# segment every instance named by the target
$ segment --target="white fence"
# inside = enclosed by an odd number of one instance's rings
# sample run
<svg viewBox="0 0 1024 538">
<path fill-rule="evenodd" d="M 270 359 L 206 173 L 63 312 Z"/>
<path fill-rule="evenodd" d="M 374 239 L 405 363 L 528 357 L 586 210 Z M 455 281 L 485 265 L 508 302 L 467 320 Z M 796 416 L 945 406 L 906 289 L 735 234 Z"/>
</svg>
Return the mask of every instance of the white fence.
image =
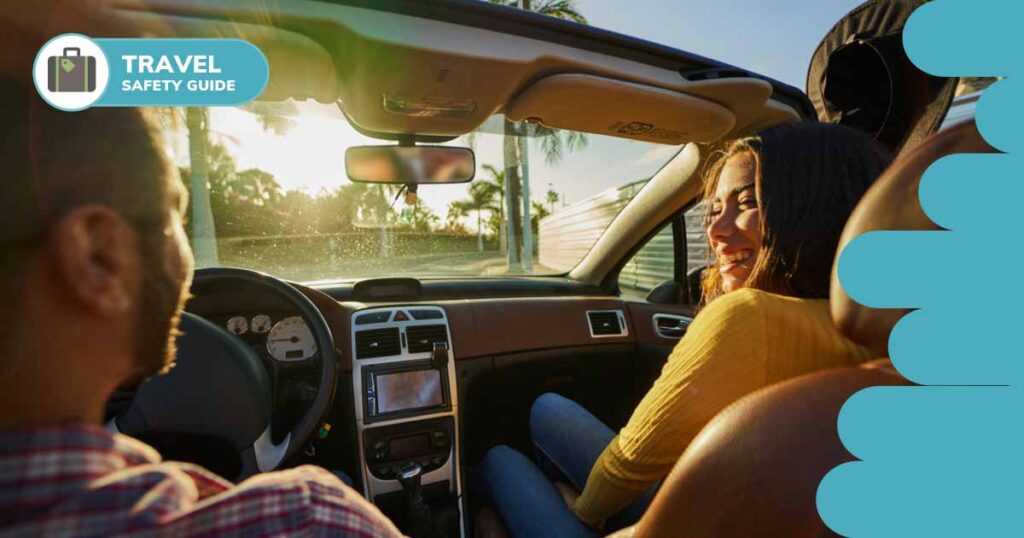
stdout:
<svg viewBox="0 0 1024 538">
<path fill-rule="evenodd" d="M 623 208 L 648 181 L 642 180 L 609 190 L 571 205 L 559 209 L 539 222 L 539 264 L 558 271 L 569 271 L 583 258 L 607 227 Z M 673 277 L 673 242 L 671 226 L 666 226 L 643 247 L 623 269 L 620 278 L 620 284 L 626 287 L 646 291 Z M 707 250 L 703 230 L 703 204 L 687 212 L 686 216 L 688 268 L 704 265 L 707 261 Z"/>
</svg>

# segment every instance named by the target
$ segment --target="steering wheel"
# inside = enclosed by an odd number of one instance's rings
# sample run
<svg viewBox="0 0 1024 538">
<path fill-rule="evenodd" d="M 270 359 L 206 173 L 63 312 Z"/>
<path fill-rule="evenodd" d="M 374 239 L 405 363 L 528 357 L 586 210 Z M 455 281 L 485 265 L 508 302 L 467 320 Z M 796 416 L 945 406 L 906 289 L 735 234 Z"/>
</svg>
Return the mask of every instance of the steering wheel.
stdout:
<svg viewBox="0 0 1024 538">
<path fill-rule="evenodd" d="M 273 394 L 270 378 L 256 353 L 238 337 L 194 314 L 187 312 L 182 313 L 175 365 L 165 374 L 152 377 L 140 385 L 128 408 L 108 422 L 109 427 L 127 435 L 143 437 L 171 434 L 187 440 L 191 438 L 216 439 L 220 448 L 241 460 L 237 481 L 261 472 L 273 471 L 300 449 L 314 432 L 331 403 L 336 377 L 335 345 L 326 320 L 310 299 L 288 283 L 263 273 L 238 268 L 207 268 L 195 271 L 191 292 L 196 298 L 213 289 L 231 289 L 241 283 L 269 293 L 293 306 L 309 327 L 316 344 L 321 366 L 317 391 L 311 405 L 282 440 L 275 444 L 271 434 Z"/>
</svg>

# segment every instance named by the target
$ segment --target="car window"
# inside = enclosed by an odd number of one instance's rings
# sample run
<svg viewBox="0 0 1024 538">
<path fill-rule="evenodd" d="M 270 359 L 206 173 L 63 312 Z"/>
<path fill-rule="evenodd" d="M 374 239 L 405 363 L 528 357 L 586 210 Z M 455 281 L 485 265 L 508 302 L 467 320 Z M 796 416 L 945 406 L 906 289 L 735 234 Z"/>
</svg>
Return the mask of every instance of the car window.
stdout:
<svg viewBox="0 0 1024 538">
<path fill-rule="evenodd" d="M 621 293 L 626 296 L 641 298 L 646 297 L 649 292 L 663 282 L 674 280 L 674 237 L 672 224 L 664 225 L 643 247 L 642 246 L 624 266 L 620 273 L 618 281 Z"/>
<path fill-rule="evenodd" d="M 662 227 L 624 266 L 620 273 L 618 283 L 623 296 L 642 298 L 659 285 L 675 278 L 675 244 L 672 222 Z M 684 212 L 684 223 L 686 239 L 686 270 L 684 274 L 699 278 L 699 271 L 709 264 L 707 240 L 705 230 L 705 204 L 701 202 Z"/>
<path fill-rule="evenodd" d="M 687 275 L 709 266 L 711 262 L 708 241 L 706 233 L 706 204 L 702 201 L 689 208 L 684 214 L 687 239 Z"/>
</svg>

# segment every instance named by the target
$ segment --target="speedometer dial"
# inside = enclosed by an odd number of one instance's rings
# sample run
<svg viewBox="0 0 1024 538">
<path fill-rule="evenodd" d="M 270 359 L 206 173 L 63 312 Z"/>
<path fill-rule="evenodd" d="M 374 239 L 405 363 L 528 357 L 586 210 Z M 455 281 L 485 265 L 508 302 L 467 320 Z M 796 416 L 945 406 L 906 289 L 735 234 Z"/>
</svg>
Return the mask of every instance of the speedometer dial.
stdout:
<svg viewBox="0 0 1024 538">
<path fill-rule="evenodd" d="M 277 361 L 296 361 L 308 359 L 316 353 L 317 349 L 316 343 L 308 326 L 300 316 L 292 316 L 281 320 L 270 329 L 267 341 L 267 349 L 271 356 Z"/>
</svg>

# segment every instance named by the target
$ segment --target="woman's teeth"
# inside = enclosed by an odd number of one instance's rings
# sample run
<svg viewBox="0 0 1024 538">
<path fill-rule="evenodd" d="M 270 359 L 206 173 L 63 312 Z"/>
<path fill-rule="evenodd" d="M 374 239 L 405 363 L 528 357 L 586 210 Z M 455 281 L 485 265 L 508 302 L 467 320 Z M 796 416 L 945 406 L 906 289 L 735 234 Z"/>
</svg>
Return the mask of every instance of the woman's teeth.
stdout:
<svg viewBox="0 0 1024 538">
<path fill-rule="evenodd" d="M 722 264 L 731 264 L 741 262 L 747 260 L 751 254 L 749 250 L 744 250 L 729 254 L 723 254 L 719 256 L 719 259 Z"/>
</svg>

